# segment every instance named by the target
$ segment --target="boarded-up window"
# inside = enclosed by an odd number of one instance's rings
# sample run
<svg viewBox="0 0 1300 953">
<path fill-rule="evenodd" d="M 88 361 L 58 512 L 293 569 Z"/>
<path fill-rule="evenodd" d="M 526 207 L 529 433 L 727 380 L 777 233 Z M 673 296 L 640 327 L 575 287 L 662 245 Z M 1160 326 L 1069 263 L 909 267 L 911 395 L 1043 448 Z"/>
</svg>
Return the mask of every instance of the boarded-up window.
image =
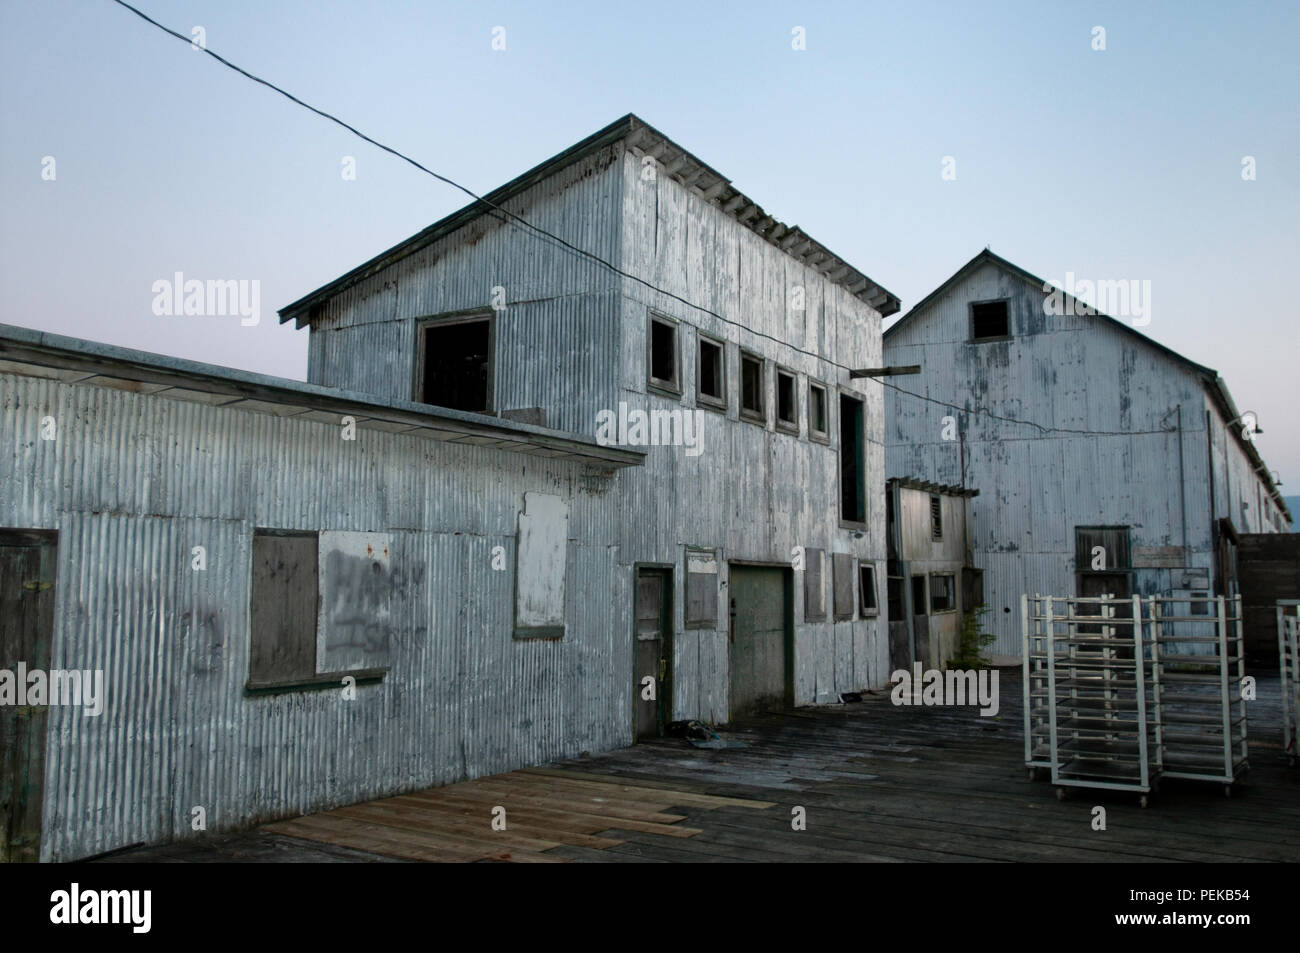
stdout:
<svg viewBox="0 0 1300 953">
<path fill-rule="evenodd" d="M 559 496 L 529 492 L 525 494 L 525 506 L 519 517 L 516 568 L 516 603 L 515 638 L 562 638 L 565 631 L 565 577 L 568 536 L 568 506 Z"/>
<path fill-rule="evenodd" d="M 1130 565 L 1129 527 L 1076 527 L 1076 572 L 1105 572 L 1128 569 Z"/>
<path fill-rule="evenodd" d="M 876 589 L 875 566 L 864 562 L 859 562 L 859 601 L 860 615 L 865 617 L 878 615 L 878 598 Z"/>
<path fill-rule="evenodd" d="M 686 628 L 717 628 L 718 565 L 715 552 L 711 550 L 688 550 L 686 554 Z"/>
<path fill-rule="evenodd" d="M 904 618 L 903 604 L 904 581 L 902 577 L 889 576 L 887 580 L 887 604 L 889 619 L 894 622 Z"/>
<path fill-rule="evenodd" d="M 833 608 L 835 620 L 845 620 L 854 618 L 855 612 L 854 590 L 853 588 L 854 558 L 851 554 L 837 554 L 833 556 L 832 566 L 833 572 Z"/>
<path fill-rule="evenodd" d="M 804 553 L 804 582 L 805 622 L 822 622 L 826 619 L 825 594 L 822 571 L 823 551 L 819 549 L 806 549 Z"/>
<path fill-rule="evenodd" d="M 254 534 L 252 548 L 252 585 L 250 609 L 250 660 L 249 685 L 256 688 L 308 681 L 316 675 L 318 566 L 317 537 L 315 533 L 293 533 L 259 530 Z"/>
<path fill-rule="evenodd" d="M 384 668 L 390 664 L 392 637 L 390 609 L 391 580 L 390 569 L 390 537 L 386 534 L 325 531 L 320 534 L 319 545 L 320 606 L 316 644 L 316 669 L 318 673 Z"/>
</svg>

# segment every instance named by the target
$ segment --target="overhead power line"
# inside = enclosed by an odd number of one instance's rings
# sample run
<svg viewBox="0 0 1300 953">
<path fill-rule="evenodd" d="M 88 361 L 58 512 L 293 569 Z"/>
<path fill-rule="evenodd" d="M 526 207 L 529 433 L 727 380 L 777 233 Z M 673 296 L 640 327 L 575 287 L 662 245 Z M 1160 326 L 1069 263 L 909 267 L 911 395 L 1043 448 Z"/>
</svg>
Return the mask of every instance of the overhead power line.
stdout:
<svg viewBox="0 0 1300 953">
<path fill-rule="evenodd" d="M 496 204 L 455 181 L 429 168 L 413 158 L 367 135 L 334 115 L 303 100 L 275 84 L 252 73 L 202 45 L 199 49 L 226 67 L 246 78 L 277 93 L 299 106 L 342 128 L 362 140 L 463 193 L 484 206 L 501 221 L 519 225 L 538 237 L 558 245 L 570 252 L 605 267 L 613 273 L 749 333 L 851 373 L 853 368 L 731 319 L 626 271 L 595 253 L 590 252 Z M 1077 430 L 1049 427 L 1033 422 L 996 414 L 981 408 L 972 408 L 914 393 L 882 379 L 880 383 L 908 396 L 966 413 L 973 413 L 1010 423 L 1032 427 L 1043 433 L 1069 433 L 1081 435 L 1139 435 L 1169 432 L 1164 430 L 1122 432 Z M 192 38 L 169 28 L 123 0 L 111 0 L 149 24 L 189 46 L 194 46 Z"/>
</svg>

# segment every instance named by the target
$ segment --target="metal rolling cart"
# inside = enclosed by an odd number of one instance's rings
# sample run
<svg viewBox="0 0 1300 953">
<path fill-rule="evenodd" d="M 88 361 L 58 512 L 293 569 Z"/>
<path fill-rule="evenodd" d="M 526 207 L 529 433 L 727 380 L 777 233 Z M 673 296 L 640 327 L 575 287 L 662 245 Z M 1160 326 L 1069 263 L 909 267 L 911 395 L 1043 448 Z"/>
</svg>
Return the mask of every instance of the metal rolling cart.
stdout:
<svg viewBox="0 0 1300 953">
<path fill-rule="evenodd" d="M 1242 697 L 1242 683 L 1245 675 L 1244 644 L 1240 598 L 1209 597 L 1151 597 L 1146 600 L 1157 673 L 1161 739 L 1161 770 L 1164 777 L 1220 782 L 1229 796 L 1235 783 L 1248 771 L 1246 700 Z"/>
<path fill-rule="evenodd" d="M 1048 671 L 1047 659 L 1048 643 L 1046 623 L 1054 602 L 1054 597 L 1035 594 L 1032 599 L 1027 595 L 1021 596 L 1022 634 L 1022 680 L 1025 762 L 1031 780 L 1036 780 L 1051 769 L 1050 742 Z"/>
<path fill-rule="evenodd" d="M 1141 596 L 1119 601 L 1106 596 L 1096 598 L 1074 597 L 1048 601 L 1044 615 L 1046 643 L 1050 767 L 1058 798 L 1064 799 L 1070 786 L 1134 792 L 1143 808 L 1158 785 L 1162 755 L 1158 652 L 1157 646 L 1144 640 Z M 1058 605 L 1065 610 L 1064 618 L 1056 615 Z"/>
<path fill-rule="evenodd" d="M 1297 737 L 1300 732 L 1300 600 L 1278 600 L 1276 604 L 1279 657 L 1282 696 L 1283 746 L 1289 765 L 1294 766 L 1300 753 Z"/>
</svg>

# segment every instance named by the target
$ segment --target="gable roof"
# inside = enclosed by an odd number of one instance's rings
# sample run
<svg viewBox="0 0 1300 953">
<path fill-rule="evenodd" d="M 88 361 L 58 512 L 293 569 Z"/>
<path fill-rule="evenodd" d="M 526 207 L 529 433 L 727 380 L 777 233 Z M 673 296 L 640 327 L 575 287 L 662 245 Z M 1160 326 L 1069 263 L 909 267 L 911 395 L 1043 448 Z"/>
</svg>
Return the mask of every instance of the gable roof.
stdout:
<svg viewBox="0 0 1300 953">
<path fill-rule="evenodd" d="M 1109 322 L 1111 326 L 1132 337 L 1146 347 L 1157 351 L 1196 375 L 1226 421 L 1233 421 L 1241 416 L 1223 379 L 1215 370 L 1195 362 L 1128 325 L 1088 305 L 1091 317 Z M 933 302 L 985 264 L 993 264 L 1041 290 L 1050 283 L 985 248 L 883 332 L 885 344 L 901 328 L 916 321 Z M 1236 440 L 1269 490 L 1274 501 L 1290 522 L 1294 523 L 1293 517 L 1262 458 L 1252 442 L 1243 437 L 1238 428 Z M 1068 302 L 1073 303 L 1079 299 L 1062 291 Z"/>
<path fill-rule="evenodd" d="M 887 317 L 901 310 L 898 298 L 796 227 L 779 222 L 733 186 L 729 180 L 633 114 L 628 114 L 500 187 L 278 311 L 282 323 L 295 319 L 298 329 L 311 323 L 312 307 L 448 235 L 485 214 L 496 214 L 490 206 L 497 206 L 587 156 L 622 140 L 635 154 L 652 156 L 663 173 L 792 257 L 815 270 Z"/>
</svg>

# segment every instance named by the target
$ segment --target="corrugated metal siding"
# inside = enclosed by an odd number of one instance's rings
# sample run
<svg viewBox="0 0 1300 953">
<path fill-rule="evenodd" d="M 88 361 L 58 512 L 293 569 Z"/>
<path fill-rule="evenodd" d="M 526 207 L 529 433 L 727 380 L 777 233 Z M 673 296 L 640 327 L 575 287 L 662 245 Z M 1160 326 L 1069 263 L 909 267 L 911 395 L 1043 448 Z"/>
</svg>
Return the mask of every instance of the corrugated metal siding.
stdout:
<svg viewBox="0 0 1300 953">
<path fill-rule="evenodd" d="M 626 155 L 622 213 L 623 268 L 669 293 L 659 293 L 631 280 L 621 285 L 619 390 L 610 395 L 611 410 L 621 401 L 645 411 L 695 407 L 698 331 L 724 342 L 730 410 L 724 415 L 703 409 L 702 455 L 690 458 L 679 448 L 650 448 L 645 466 L 617 474 L 630 518 L 619 532 L 621 560 L 680 563 L 685 545 L 719 549 L 724 565 L 719 582 L 727 583 L 726 559 L 789 565 L 795 546 L 847 553 L 878 562 L 881 577 L 885 558 L 883 404 L 879 386 L 849 379 L 846 371 L 830 363 L 859 367 L 881 363 L 880 316 L 846 291 L 785 254 L 668 177 L 643 180 L 639 158 Z M 795 699 L 798 704 L 833 701 L 840 692 L 883 686 L 889 678 L 885 619 L 804 623 L 802 579 L 794 574 Z M 728 642 L 725 629 L 682 632 L 679 616 L 674 717 L 727 720 Z M 801 435 L 796 437 L 738 419 L 739 345 L 797 373 Z M 869 528 L 859 538 L 838 526 L 838 386 L 864 399 L 868 433 L 866 456 Z M 646 383 L 647 320 L 651 308 L 679 321 L 682 397 L 678 400 L 647 391 Z M 813 442 L 806 437 L 808 376 L 827 384 L 832 447 Z M 775 372 L 769 367 L 765 380 L 769 420 L 774 417 Z M 805 289 L 805 311 L 792 310 L 792 288 Z M 681 303 L 672 294 L 724 316 L 728 322 Z M 723 587 L 720 612 L 730 603 Z M 824 578 L 830 603 L 830 572 Z"/>
<path fill-rule="evenodd" d="M 417 319 L 492 305 L 492 288 L 503 287 L 507 306 L 497 314 L 496 408 L 545 408 L 548 426 L 576 433 L 594 434 L 596 412 L 607 405 L 616 388 L 617 350 L 616 277 L 608 269 L 524 228 L 486 216 L 332 298 L 313 328 L 308 377 L 311 382 L 397 399 L 410 399 L 414 378 Z M 513 198 L 503 207 L 557 236 L 612 263 L 620 257 L 619 195 L 622 184 L 621 146 L 593 155 Z"/>
<path fill-rule="evenodd" d="M 607 480 L 573 464 L 360 429 L 356 443 L 343 443 L 337 426 L 110 390 L 3 375 L 0 379 L 0 460 L 6 472 L 0 526 L 60 529 L 57 618 L 52 660 L 54 667 L 104 669 L 107 699 L 104 715 L 89 719 L 71 707 L 50 710 L 43 859 L 71 859 L 138 842 L 190 835 L 190 808 L 204 806 L 211 831 L 631 742 L 630 644 L 620 637 L 627 615 L 614 605 L 616 500 Z M 388 532 L 392 535 L 394 662 L 384 683 L 359 686 L 355 702 L 329 690 L 246 698 L 251 531 L 258 526 Z M 562 494 L 571 508 L 567 636 L 563 642 L 519 642 L 512 639 L 513 571 L 491 570 L 491 547 L 501 544 L 510 556 L 524 490 Z M 48 414 L 58 422 L 57 441 L 40 440 L 41 419 Z M 191 548 L 207 548 L 207 571 L 191 570 Z"/>
<path fill-rule="evenodd" d="M 1129 525 L 1133 547 L 1183 545 L 1176 433 L 1120 436 L 1049 433 L 973 411 L 979 410 L 1062 429 L 1124 432 L 1172 426 L 1174 406 L 1182 404 L 1187 534 L 1193 565 L 1207 565 L 1210 545 L 1203 389 L 1198 379 L 1183 366 L 1102 322 L 1079 316 L 1046 316 L 1042 311 L 1043 292 L 989 262 L 953 288 L 886 342 L 886 364 L 922 364 L 921 376 L 900 378 L 898 386 L 959 407 L 958 411 L 885 390 L 888 475 L 956 484 L 962 479 L 960 442 L 941 440 L 944 415 L 954 415 L 961 421 L 966 453 L 965 485 L 982 491 L 972 502 L 975 564 L 986 569 L 985 590 L 992 610 L 984 619 L 999 634 L 994 652 L 1019 654 L 1019 594 L 1073 594 L 1074 527 L 1081 525 Z M 970 344 L 968 302 L 1008 297 L 1014 338 L 1005 342 Z"/>
</svg>

